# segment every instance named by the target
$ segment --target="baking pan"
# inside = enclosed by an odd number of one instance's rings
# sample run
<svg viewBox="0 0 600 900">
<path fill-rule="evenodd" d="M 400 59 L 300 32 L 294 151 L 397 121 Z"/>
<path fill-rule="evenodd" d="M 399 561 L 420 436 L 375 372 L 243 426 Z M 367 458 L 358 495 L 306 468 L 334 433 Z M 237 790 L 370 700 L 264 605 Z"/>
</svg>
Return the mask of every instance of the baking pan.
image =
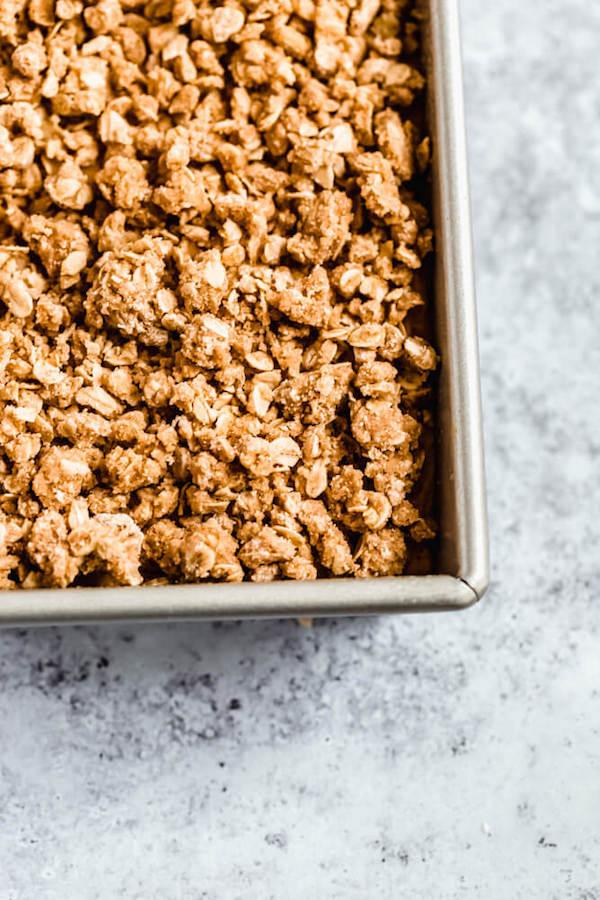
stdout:
<svg viewBox="0 0 600 900">
<path fill-rule="evenodd" d="M 433 143 L 433 206 L 436 237 L 435 272 L 435 325 L 440 358 L 437 466 L 440 519 L 439 575 L 358 579 L 328 579 L 300 582 L 213 584 L 109 588 L 79 588 L 0 591 L 0 624 L 49 624 L 109 620 L 156 620 L 337 615 L 450 610 L 467 608 L 482 596 L 488 581 L 488 556 L 475 301 L 474 297 L 459 28 L 457 0 L 423 0 L 425 62 L 428 78 L 428 120 Z"/>
</svg>

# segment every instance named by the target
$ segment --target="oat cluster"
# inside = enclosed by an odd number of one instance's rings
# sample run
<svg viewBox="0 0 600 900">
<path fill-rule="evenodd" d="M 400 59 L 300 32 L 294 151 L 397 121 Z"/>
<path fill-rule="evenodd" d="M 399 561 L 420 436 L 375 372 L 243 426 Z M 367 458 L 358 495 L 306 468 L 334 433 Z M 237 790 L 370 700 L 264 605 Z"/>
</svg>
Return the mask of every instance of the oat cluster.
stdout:
<svg viewBox="0 0 600 900">
<path fill-rule="evenodd" d="M 430 377 L 438 360 L 425 335 L 423 260 L 432 247 L 427 212 L 418 200 L 430 148 L 419 127 L 423 78 L 418 69 L 418 19 L 409 0 L 159 0 L 3 0 L 0 4 L 0 572 L 3 587 L 293 579 L 351 575 L 393 575 L 427 565 L 427 543 L 432 537 L 428 439 L 431 423 Z"/>
</svg>

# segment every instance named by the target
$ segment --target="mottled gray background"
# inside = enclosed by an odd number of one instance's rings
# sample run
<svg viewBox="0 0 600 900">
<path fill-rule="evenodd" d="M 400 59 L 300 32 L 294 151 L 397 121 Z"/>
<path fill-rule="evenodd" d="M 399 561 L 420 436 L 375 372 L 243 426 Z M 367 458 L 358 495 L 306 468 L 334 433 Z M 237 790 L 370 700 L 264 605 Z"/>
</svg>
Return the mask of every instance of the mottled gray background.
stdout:
<svg viewBox="0 0 600 900">
<path fill-rule="evenodd" d="M 463 0 L 466 82 L 481 338 L 494 584 L 481 606 L 461 615 L 329 621 L 307 631 L 290 622 L 6 631 L 0 635 L 0 900 L 123 898 L 201 900 L 332 898 L 336 900 L 490 898 L 501 900 L 598 900 L 600 893 L 599 451 L 600 313 L 598 251 L 600 244 L 600 4 L 586 0 Z"/>
</svg>

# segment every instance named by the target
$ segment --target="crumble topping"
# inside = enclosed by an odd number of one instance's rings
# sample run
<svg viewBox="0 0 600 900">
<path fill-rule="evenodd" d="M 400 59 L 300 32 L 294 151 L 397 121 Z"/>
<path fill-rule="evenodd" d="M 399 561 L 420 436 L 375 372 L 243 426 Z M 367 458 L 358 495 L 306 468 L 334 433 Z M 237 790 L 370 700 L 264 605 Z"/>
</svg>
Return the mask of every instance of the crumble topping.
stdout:
<svg viewBox="0 0 600 900">
<path fill-rule="evenodd" d="M 8 0 L 0 5 L 0 577 L 2 588 L 318 578 L 329 576 L 382 576 L 429 569 L 435 525 L 431 517 L 432 376 L 438 357 L 427 338 L 425 258 L 433 246 L 423 187 L 431 145 L 420 124 L 419 18 L 411 0 L 162 0 L 98 0 Z"/>
</svg>

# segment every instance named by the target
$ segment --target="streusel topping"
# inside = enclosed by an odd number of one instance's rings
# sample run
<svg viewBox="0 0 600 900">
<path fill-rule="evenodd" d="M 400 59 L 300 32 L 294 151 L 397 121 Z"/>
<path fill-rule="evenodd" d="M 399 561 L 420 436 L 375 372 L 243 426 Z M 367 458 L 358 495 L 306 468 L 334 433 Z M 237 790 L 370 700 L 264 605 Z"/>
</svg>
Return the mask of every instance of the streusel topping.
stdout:
<svg viewBox="0 0 600 900">
<path fill-rule="evenodd" d="M 430 563 L 432 375 L 438 359 L 427 338 L 423 262 L 433 243 L 423 200 L 430 148 L 420 123 L 419 19 L 411 0 L 193 0 L 3 0 L 0 9 L 0 572 L 2 587 L 136 584 L 164 581 L 309 579 L 328 576 L 379 576 L 426 570 Z"/>
</svg>

